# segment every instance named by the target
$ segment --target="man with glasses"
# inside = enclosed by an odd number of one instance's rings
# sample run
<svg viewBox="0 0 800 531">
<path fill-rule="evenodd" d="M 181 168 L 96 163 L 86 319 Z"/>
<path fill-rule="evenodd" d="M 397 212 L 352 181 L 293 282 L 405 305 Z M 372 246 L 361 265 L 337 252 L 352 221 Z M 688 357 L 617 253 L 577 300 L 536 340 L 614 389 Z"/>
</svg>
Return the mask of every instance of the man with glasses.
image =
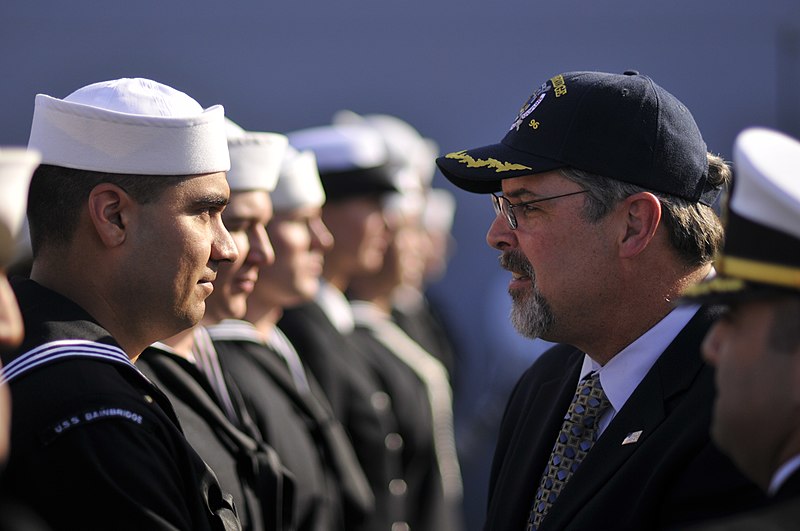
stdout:
<svg viewBox="0 0 800 531">
<path fill-rule="evenodd" d="M 497 216 L 489 230 L 486 241 L 501 252 L 499 264 L 513 274 L 508 289 L 513 301 L 512 320 L 520 334 L 561 343 L 543 355 L 521 378 L 509 401 L 500 432 L 491 475 L 486 530 L 557 529 L 656 529 L 681 525 L 761 503 L 761 494 L 710 443 L 708 430 L 713 391 L 713 371 L 703 364 L 699 351 L 702 338 L 717 315 L 712 307 L 690 306 L 674 309 L 672 302 L 687 285 L 707 277 L 722 238 L 722 227 L 711 206 L 731 172 L 720 158 L 710 154 L 690 113 L 677 99 L 647 77 L 631 71 L 621 75 L 596 72 L 568 72 L 547 80 L 525 103 L 501 143 L 448 154 L 436 161 L 447 178 L 462 190 L 491 194 Z"/>
</svg>

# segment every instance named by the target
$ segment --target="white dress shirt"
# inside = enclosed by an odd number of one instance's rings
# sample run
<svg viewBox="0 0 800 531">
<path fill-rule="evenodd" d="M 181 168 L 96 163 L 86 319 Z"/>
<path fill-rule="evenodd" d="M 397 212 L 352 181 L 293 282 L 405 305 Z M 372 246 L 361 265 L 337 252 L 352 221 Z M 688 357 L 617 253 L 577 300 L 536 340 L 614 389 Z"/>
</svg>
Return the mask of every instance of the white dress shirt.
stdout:
<svg viewBox="0 0 800 531">
<path fill-rule="evenodd" d="M 322 281 L 315 300 L 331 322 L 339 332 L 346 335 L 354 331 L 354 321 L 350 303 L 342 292 L 328 282 Z"/>
<path fill-rule="evenodd" d="M 609 362 L 602 366 L 591 358 L 589 354 L 585 354 L 580 374 L 579 381 L 591 372 L 598 371 L 601 385 L 611 405 L 601 417 L 598 428 L 598 438 L 616 414 L 623 406 L 658 358 L 692 318 L 699 309 L 699 304 L 676 307 L 659 322 L 613 357 Z"/>
</svg>

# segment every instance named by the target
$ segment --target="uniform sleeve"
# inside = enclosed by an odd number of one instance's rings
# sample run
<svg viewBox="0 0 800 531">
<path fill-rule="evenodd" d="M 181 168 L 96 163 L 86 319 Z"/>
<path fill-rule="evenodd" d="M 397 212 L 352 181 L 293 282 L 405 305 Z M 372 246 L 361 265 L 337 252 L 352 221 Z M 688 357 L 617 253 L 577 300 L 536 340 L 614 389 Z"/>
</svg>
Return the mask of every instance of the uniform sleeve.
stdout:
<svg viewBox="0 0 800 531">
<path fill-rule="evenodd" d="M 43 446 L 30 454 L 23 473 L 25 477 L 21 485 L 11 486 L 14 490 L 29 490 L 21 494 L 55 529 L 182 530 L 208 528 L 208 521 L 198 521 L 200 493 L 199 488 L 187 497 L 187 485 L 191 485 L 191 477 L 187 477 L 187 466 L 194 466 L 180 454 L 186 451 L 175 444 L 153 418 L 142 415 L 131 408 L 104 408 L 117 413 L 89 421 L 82 420 L 96 411 L 77 411 L 64 422 L 77 419 L 79 423 L 56 434 L 49 425 L 43 433 Z M 195 474 L 204 472 L 191 470 Z"/>
</svg>

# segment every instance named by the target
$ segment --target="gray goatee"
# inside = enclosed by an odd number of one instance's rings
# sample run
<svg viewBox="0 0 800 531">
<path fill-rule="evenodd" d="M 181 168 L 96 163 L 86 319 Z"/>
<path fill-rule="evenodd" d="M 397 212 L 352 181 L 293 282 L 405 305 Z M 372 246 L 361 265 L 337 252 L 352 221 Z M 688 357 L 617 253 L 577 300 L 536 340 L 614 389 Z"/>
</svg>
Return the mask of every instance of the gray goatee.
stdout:
<svg viewBox="0 0 800 531">
<path fill-rule="evenodd" d="M 535 273 L 533 267 L 520 251 L 509 251 L 503 253 L 499 258 L 500 264 L 504 269 L 529 277 L 531 282 L 530 289 L 508 289 L 512 300 L 512 308 L 510 314 L 511 321 L 516 330 L 522 335 L 531 339 L 540 338 L 547 339 L 547 334 L 551 331 L 555 321 L 555 317 L 550 306 L 538 290 L 535 283 Z"/>
</svg>

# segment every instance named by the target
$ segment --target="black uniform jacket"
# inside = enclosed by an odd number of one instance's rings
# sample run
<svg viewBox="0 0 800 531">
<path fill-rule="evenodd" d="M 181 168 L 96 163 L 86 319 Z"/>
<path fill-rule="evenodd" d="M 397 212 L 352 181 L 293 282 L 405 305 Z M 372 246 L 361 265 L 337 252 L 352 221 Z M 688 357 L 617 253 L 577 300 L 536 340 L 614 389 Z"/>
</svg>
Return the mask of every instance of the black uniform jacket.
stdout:
<svg viewBox="0 0 800 531">
<path fill-rule="evenodd" d="M 790 531 L 800 529 L 800 469 L 791 475 L 771 500 L 767 507 L 731 517 L 717 520 L 691 528 L 687 531 Z"/>
<path fill-rule="evenodd" d="M 175 409 L 187 439 L 205 461 L 214 469 L 223 488 L 232 495 L 244 529 L 268 531 L 291 528 L 292 516 L 290 503 L 294 490 L 293 480 L 283 467 L 275 451 L 239 429 L 222 411 L 214 400 L 214 394 L 206 377 L 191 363 L 176 355 L 151 346 L 143 352 L 136 362 L 136 366 L 167 394 Z"/>
<path fill-rule="evenodd" d="M 426 531 L 451 530 L 455 528 L 455 509 L 445 500 L 441 476 L 434 444 L 431 406 L 425 385 L 409 366 L 377 340 L 370 329 L 356 325 L 355 338 L 370 354 L 369 362 L 391 398 L 395 415 L 398 420 L 398 433 L 402 437 L 403 477 L 407 491 L 407 522 L 411 529 Z"/>
<path fill-rule="evenodd" d="M 456 350 L 450 334 L 443 320 L 436 309 L 427 298 L 423 298 L 418 307 L 410 308 L 402 308 L 396 307 L 392 309 L 392 317 L 399 327 L 403 329 L 408 335 L 428 352 L 436 357 L 445 367 L 452 380 L 457 371 Z"/>
<path fill-rule="evenodd" d="M 352 529 L 375 530 L 389 530 L 394 522 L 405 522 L 405 491 L 389 489 L 393 479 L 402 479 L 402 445 L 397 445 L 398 424 L 393 412 L 390 397 L 360 351 L 349 336 L 341 335 L 317 303 L 312 303 L 286 310 L 278 325 L 294 346 L 305 365 L 320 384 L 329 400 L 334 413 L 346 430 L 375 496 L 375 512 L 359 526 Z"/>
<path fill-rule="evenodd" d="M 763 502 L 763 495 L 711 444 L 708 432 L 714 391 L 713 370 L 700 359 L 699 346 L 717 312 L 702 307 L 658 359 L 623 407 L 612 420 L 564 488 L 541 525 L 541 531 L 558 529 L 617 530 L 649 530 L 674 527 L 683 528 L 685 523 L 745 509 Z M 522 377 L 512 394 L 503 419 L 492 468 L 486 530 L 524 530 L 541 475 L 576 388 L 584 354 L 573 347 L 559 345 L 545 353 Z M 627 435 L 642 432 L 634 443 L 623 444 Z"/>
<path fill-rule="evenodd" d="M 133 366 L 111 336 L 75 303 L 29 280 L 13 281 L 13 287 L 21 307 L 26 336 L 20 349 L 2 355 L 4 374 L 9 383 L 13 401 L 11 451 L 1 486 L 47 521 L 55 529 L 131 529 L 177 529 L 186 530 L 241 529 L 230 495 L 222 492 L 213 472 L 185 440 L 169 399 Z"/>
<path fill-rule="evenodd" d="M 254 420 L 268 442 L 274 447 L 296 479 L 296 521 L 298 530 L 332 531 L 349 529 L 374 510 L 374 498 L 347 435 L 330 409 L 310 392 L 298 389 L 284 360 L 263 342 L 245 337 L 254 335 L 252 325 L 242 322 L 226 321 L 225 332 L 219 337 L 217 327 L 209 327 L 225 376 L 237 386 Z M 231 323 L 236 323 L 239 330 L 238 339 L 232 336 Z M 313 378 L 309 377 L 311 385 L 321 392 Z"/>
</svg>

